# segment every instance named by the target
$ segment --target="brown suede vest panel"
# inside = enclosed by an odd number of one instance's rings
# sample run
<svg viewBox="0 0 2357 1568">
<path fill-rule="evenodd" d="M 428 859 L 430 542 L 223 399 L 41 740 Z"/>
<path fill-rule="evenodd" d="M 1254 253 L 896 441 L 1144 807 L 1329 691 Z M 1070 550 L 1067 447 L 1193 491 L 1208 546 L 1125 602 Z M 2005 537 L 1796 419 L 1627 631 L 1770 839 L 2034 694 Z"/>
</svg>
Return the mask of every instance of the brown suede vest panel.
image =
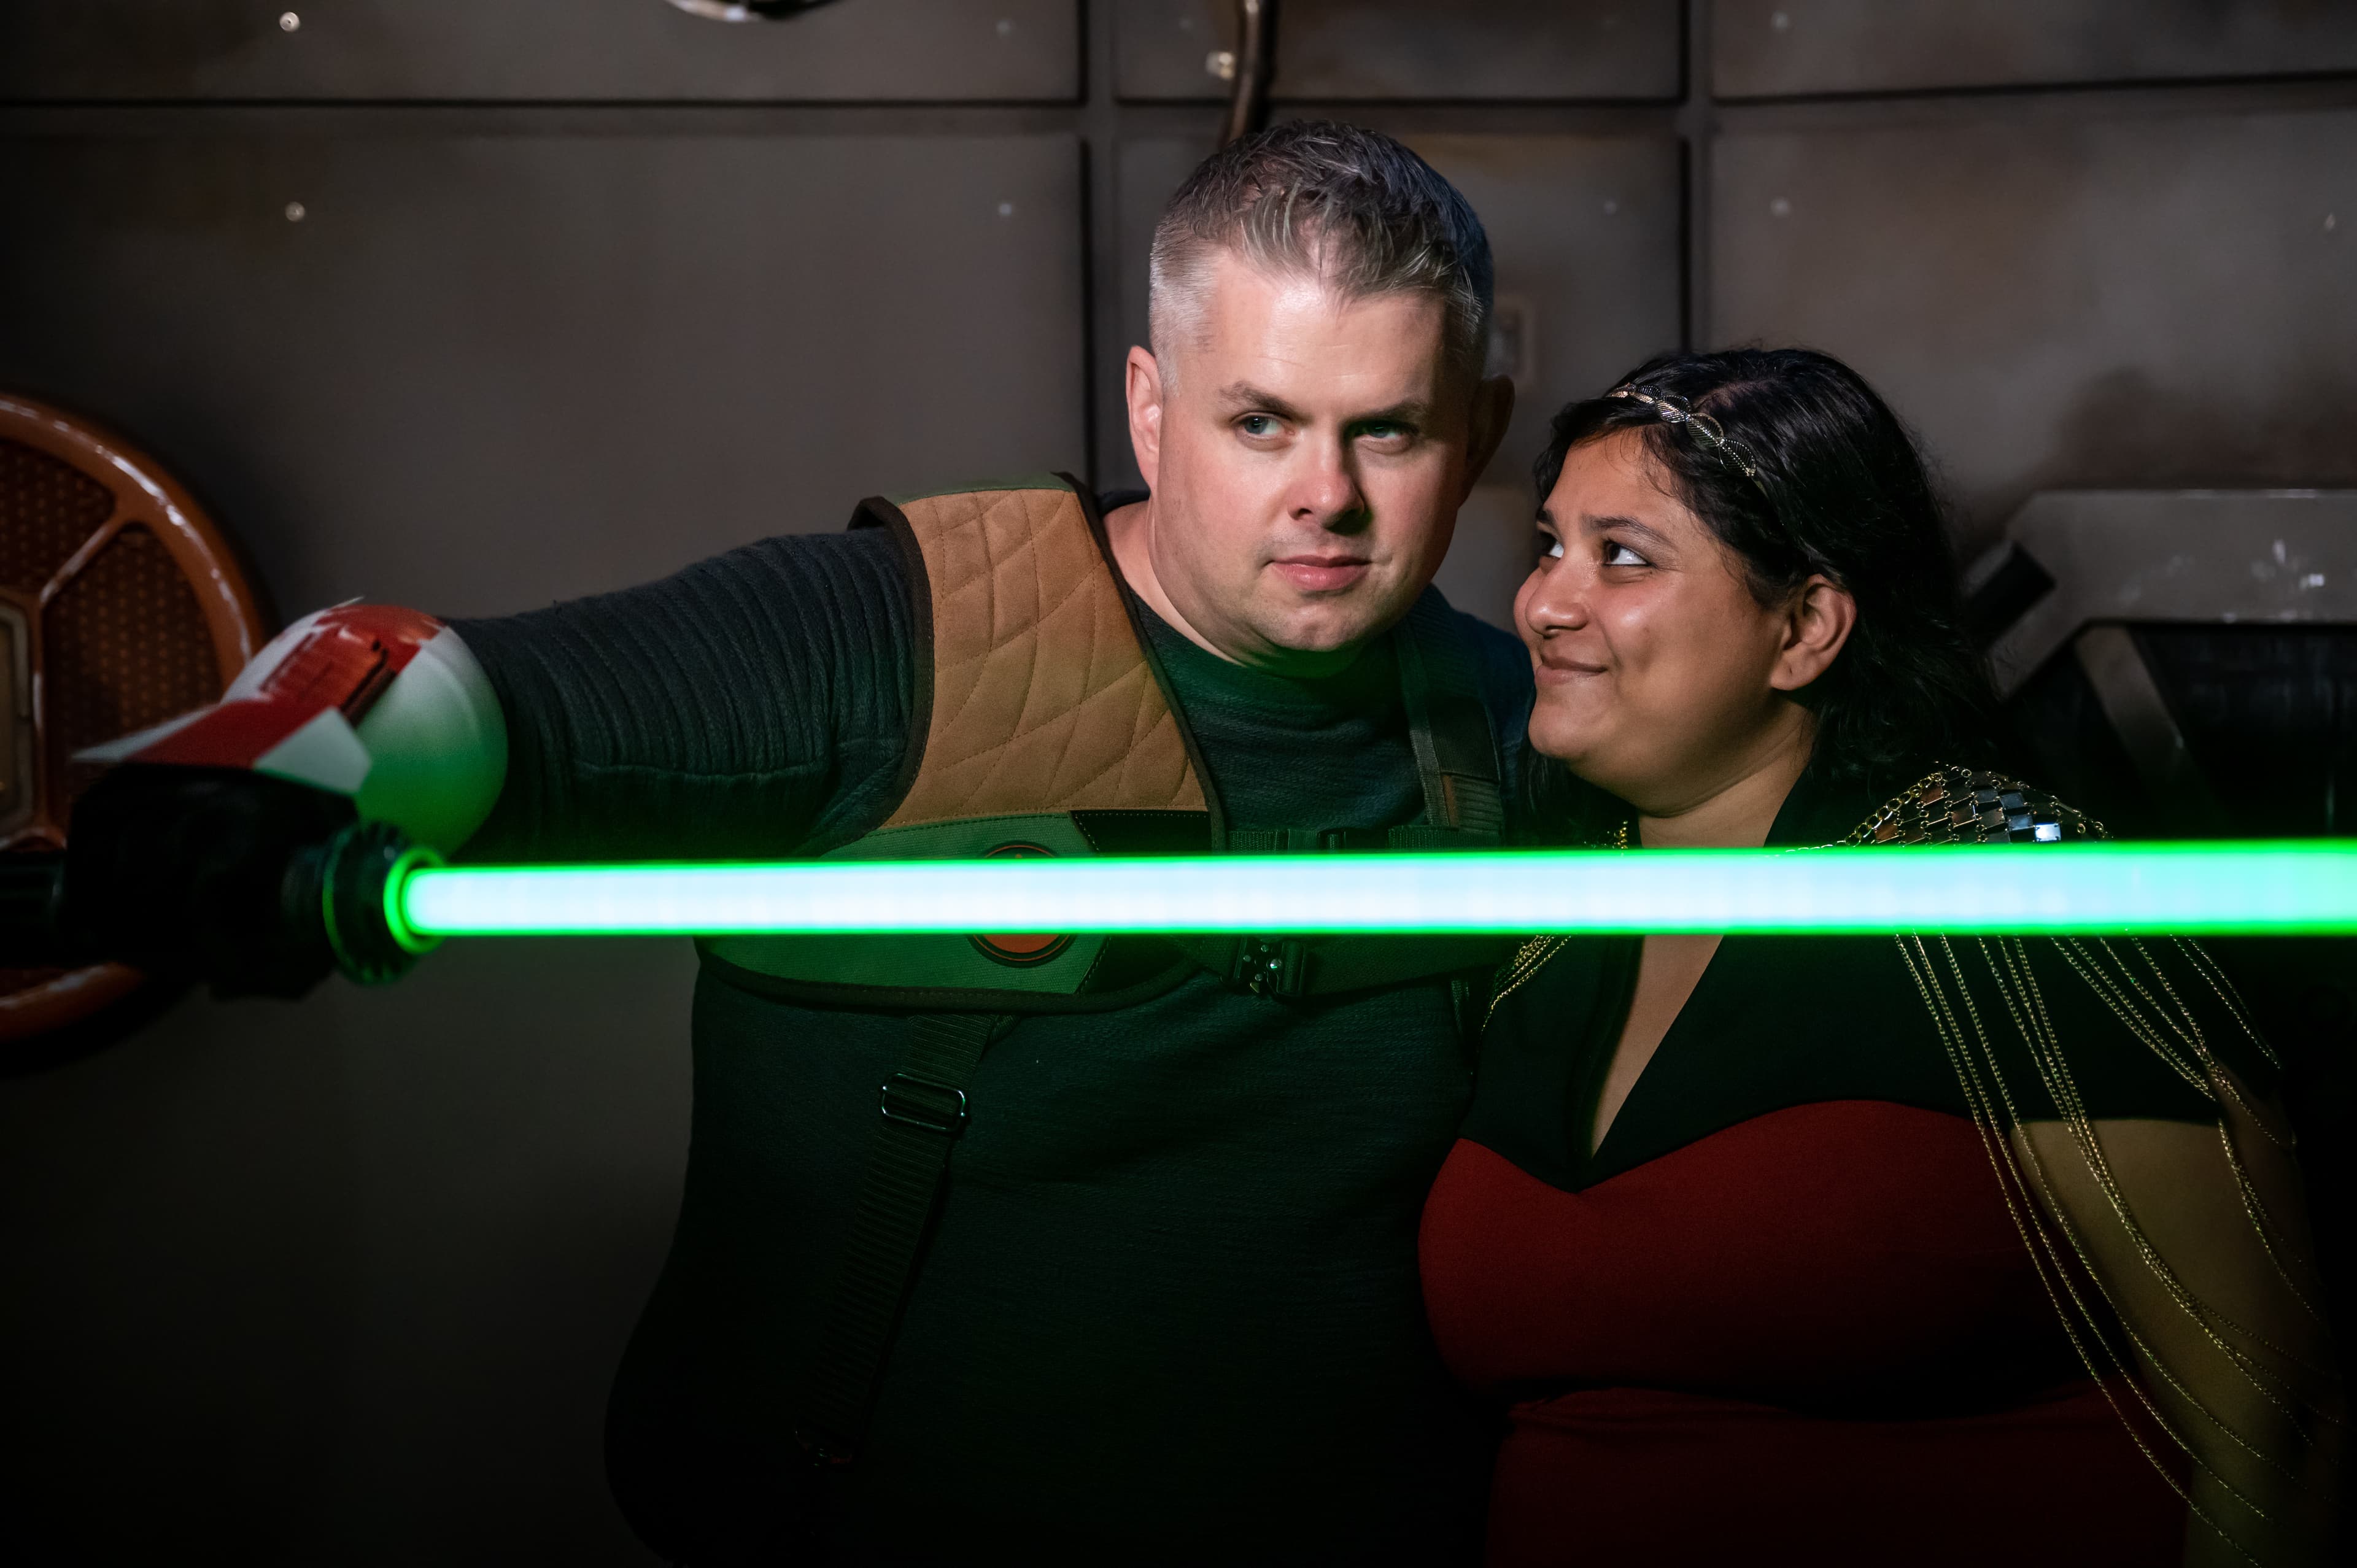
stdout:
<svg viewBox="0 0 2357 1568">
<path fill-rule="evenodd" d="M 924 562 L 931 607 L 932 679 L 928 730 L 916 778 L 886 828 L 993 814 L 1117 809 L 1204 810 L 1206 803 L 1175 719 L 1146 660 L 1114 576 L 1077 495 L 1059 487 L 942 494 L 900 503 Z"/>
</svg>

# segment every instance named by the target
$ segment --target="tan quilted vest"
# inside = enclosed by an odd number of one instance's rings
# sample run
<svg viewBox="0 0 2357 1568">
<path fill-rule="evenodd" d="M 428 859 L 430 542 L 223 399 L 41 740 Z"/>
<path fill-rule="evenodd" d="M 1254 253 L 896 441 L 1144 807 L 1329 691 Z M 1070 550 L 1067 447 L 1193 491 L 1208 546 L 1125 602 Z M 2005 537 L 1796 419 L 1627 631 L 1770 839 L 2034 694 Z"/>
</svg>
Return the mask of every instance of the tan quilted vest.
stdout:
<svg viewBox="0 0 2357 1568">
<path fill-rule="evenodd" d="M 885 828 L 996 815 L 1106 809 L 1204 811 L 1206 800 L 1176 719 L 1148 665 L 1108 558 L 1079 495 L 1069 483 L 1046 481 L 997 489 L 959 491 L 904 500 L 896 509 L 922 559 L 930 644 L 917 660 L 920 711 L 928 722 L 914 778 Z"/>
<path fill-rule="evenodd" d="M 877 829 L 829 853 L 832 859 L 856 860 L 1060 856 L 1267 852 L 1291 846 L 1292 831 L 1222 835 L 1183 726 L 1161 686 L 1088 503 L 1072 480 L 1060 477 L 863 505 L 854 526 L 888 526 L 901 544 L 918 614 L 912 733 L 897 806 Z M 1275 995 L 1321 994 L 1490 964 L 1509 947 L 1488 939 L 1419 939 L 1412 954 L 1394 942 L 1239 938 L 1111 938 L 1102 933 L 917 934 L 894 936 L 716 937 L 700 945 L 738 983 L 822 1004 L 996 1013 L 1108 1010 L 1168 989 L 1198 966 Z M 1492 847 L 1502 820 L 1494 750 L 1466 653 L 1444 627 L 1418 633 L 1419 617 L 1447 618 L 1446 605 L 1429 594 L 1404 624 L 1400 656 L 1430 823 L 1386 830 L 1391 848 Z"/>
<path fill-rule="evenodd" d="M 918 616 L 912 728 L 897 808 L 875 830 L 830 853 L 834 859 L 980 858 L 1005 854 L 1072 856 L 1213 847 L 1212 814 L 1183 732 L 1151 665 L 1087 503 L 1072 482 L 1060 477 L 863 505 L 853 526 L 887 526 L 902 546 Z M 1149 953 L 1100 935 L 715 938 L 701 945 L 741 982 L 811 1000 L 853 1004 L 1008 1010 L 1096 1010 L 1176 983 L 1185 961 L 1157 943 Z"/>
</svg>

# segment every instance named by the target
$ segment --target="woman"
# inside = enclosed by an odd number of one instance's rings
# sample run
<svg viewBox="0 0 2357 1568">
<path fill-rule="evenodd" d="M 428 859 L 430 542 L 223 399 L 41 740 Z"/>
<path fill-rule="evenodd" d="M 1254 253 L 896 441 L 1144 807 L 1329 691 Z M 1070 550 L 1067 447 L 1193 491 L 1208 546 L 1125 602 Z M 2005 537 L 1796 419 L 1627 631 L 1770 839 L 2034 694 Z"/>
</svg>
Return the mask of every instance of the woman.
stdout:
<svg viewBox="0 0 2357 1568">
<path fill-rule="evenodd" d="M 2275 1070 L 2222 976 L 2190 942 L 1951 939 L 1911 933 L 1870 939 L 1673 936 L 1531 942 L 1501 976 L 1485 1030 L 1474 1112 L 1428 1202 L 1421 1244 L 1430 1318 L 1454 1370 L 1508 1410 L 1491 1500 L 1493 1564 L 1770 1561 L 2096 1564 L 2312 1560 L 2329 1530 L 2341 1402 L 2283 1122 L 2266 1097 Z M 2103 832 L 2077 811 L 1986 769 L 1987 681 L 1962 626 L 1953 562 L 1925 469 L 1895 416 L 1851 371 L 1823 355 L 1790 350 L 1663 357 L 1559 416 L 1538 470 L 1544 554 L 1516 601 L 1538 688 L 1529 732 L 1545 785 L 1581 839 L 1630 849 L 1975 842 L 2012 854 Z"/>
</svg>

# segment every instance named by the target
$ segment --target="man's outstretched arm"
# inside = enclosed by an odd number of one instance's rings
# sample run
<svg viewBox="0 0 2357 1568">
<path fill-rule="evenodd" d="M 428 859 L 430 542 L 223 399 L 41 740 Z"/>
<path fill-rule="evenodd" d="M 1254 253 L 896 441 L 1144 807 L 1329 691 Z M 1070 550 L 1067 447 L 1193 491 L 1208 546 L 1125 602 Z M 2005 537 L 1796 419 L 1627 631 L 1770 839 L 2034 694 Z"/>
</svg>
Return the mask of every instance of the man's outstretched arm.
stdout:
<svg viewBox="0 0 2357 1568">
<path fill-rule="evenodd" d="M 872 534 L 770 540 L 705 562 L 657 584 L 517 617 L 446 624 L 408 610 L 350 605 L 307 618 L 266 649 L 217 705 L 101 750 L 115 766 L 75 811 L 64 910 L 66 932 L 86 951 L 235 989 L 296 993 L 323 974 L 331 957 L 298 918 L 323 844 L 354 823 L 386 823 L 435 848 L 479 858 L 739 856 L 795 854 L 854 837 L 885 811 L 906 744 L 913 681 L 908 583 L 889 538 Z"/>
<path fill-rule="evenodd" d="M 908 578 L 893 539 L 878 528 L 843 534 L 770 539 L 700 563 L 663 581 L 509 618 L 452 623 L 486 671 L 506 721 L 508 757 L 503 786 L 487 821 L 466 850 L 473 859 L 748 857 L 813 853 L 857 836 L 884 813 L 908 743 L 916 649 Z"/>
</svg>

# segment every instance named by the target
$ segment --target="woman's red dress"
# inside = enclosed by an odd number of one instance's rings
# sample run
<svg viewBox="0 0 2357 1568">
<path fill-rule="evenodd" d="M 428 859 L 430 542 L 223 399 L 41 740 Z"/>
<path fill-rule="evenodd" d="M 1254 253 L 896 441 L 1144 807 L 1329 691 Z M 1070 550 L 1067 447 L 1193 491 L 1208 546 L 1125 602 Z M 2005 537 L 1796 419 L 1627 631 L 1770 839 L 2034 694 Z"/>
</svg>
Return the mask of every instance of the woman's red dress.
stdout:
<svg viewBox="0 0 2357 1568">
<path fill-rule="evenodd" d="M 2111 1405 L 2134 1391 L 2092 1380 L 2043 1285 L 1932 1024 L 1889 939 L 1727 939 L 1598 1149 L 1585 1148 L 1598 1085 L 1627 1013 L 1638 951 L 1634 940 L 1571 942 L 1499 1002 L 1485 1030 L 1474 1111 L 1428 1201 L 1420 1239 L 1427 1308 L 1439 1348 L 1456 1375 L 1501 1407 L 1506 1428 L 1493 1478 L 1488 1559 L 1494 1565 L 1776 1563 L 2048 1565 L 2178 1564 L 2184 1554 L 2186 1505 Z M 2215 1111 L 2128 1038 L 2049 952 L 2033 956 L 2093 1114 L 2209 1121 Z"/>
</svg>

